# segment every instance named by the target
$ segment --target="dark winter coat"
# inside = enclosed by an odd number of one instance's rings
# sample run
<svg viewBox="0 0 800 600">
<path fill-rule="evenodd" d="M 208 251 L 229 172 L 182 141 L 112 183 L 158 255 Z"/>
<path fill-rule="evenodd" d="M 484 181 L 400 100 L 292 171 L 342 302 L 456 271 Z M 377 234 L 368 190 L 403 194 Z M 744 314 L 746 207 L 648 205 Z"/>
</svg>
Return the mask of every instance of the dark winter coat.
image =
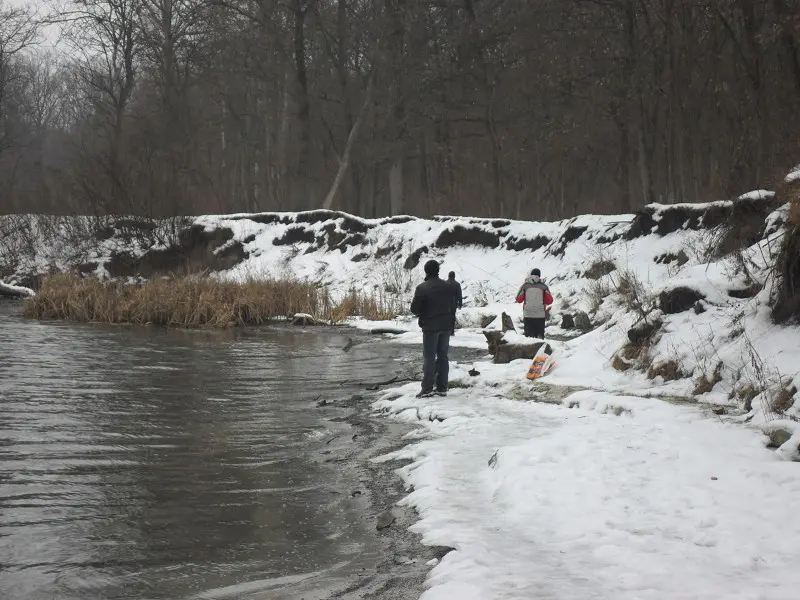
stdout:
<svg viewBox="0 0 800 600">
<path fill-rule="evenodd" d="M 441 279 L 437 276 L 428 276 L 425 281 L 416 288 L 410 311 L 417 317 L 420 328 L 424 331 L 451 331 L 454 326 L 455 300 L 452 286 L 448 282 Z"/>
<path fill-rule="evenodd" d="M 460 283 L 453 279 L 448 279 L 447 282 L 451 287 L 453 292 L 455 304 L 454 308 L 462 309 L 463 301 L 462 288 Z"/>
</svg>

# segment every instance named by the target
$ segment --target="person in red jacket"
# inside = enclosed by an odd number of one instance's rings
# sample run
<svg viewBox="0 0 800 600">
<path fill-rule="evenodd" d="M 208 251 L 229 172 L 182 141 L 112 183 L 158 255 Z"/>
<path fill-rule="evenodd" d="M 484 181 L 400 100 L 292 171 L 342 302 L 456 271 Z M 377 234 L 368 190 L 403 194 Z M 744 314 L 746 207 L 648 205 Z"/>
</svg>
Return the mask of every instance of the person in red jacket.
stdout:
<svg viewBox="0 0 800 600">
<path fill-rule="evenodd" d="M 523 303 L 524 336 L 544 339 L 546 312 L 547 307 L 552 304 L 553 298 L 547 285 L 542 281 L 540 269 L 534 268 L 517 293 L 516 302 Z"/>
</svg>

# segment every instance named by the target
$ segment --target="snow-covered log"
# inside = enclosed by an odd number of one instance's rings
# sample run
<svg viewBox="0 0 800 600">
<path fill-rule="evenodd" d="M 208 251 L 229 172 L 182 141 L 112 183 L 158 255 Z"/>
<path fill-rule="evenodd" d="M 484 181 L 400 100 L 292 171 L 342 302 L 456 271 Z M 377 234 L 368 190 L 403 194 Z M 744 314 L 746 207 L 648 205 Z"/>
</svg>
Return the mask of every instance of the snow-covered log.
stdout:
<svg viewBox="0 0 800 600">
<path fill-rule="evenodd" d="M 26 287 L 10 285 L 0 281 L 0 297 L 23 298 L 31 297 L 35 295 L 34 291 Z"/>
<path fill-rule="evenodd" d="M 299 326 L 310 326 L 325 325 L 325 322 L 322 321 L 309 314 L 305 313 L 295 313 L 292 318 L 292 325 Z"/>
<path fill-rule="evenodd" d="M 377 327 L 371 329 L 370 333 L 374 335 L 400 335 L 408 332 L 408 330 L 397 327 Z"/>
</svg>

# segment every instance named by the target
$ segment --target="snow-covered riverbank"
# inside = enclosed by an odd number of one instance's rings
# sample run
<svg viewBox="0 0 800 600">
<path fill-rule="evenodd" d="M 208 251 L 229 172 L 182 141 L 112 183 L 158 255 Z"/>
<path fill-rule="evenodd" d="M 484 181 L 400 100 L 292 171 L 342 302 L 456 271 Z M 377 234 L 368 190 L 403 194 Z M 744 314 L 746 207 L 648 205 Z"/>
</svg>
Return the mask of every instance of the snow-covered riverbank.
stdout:
<svg viewBox="0 0 800 600">
<path fill-rule="evenodd" d="M 450 367 L 454 387 L 447 397 L 417 399 L 418 383 L 388 391 L 373 405 L 377 413 L 418 426 L 407 447 L 383 459 L 411 461 L 398 469 L 410 492 L 403 502 L 419 511 L 420 521 L 412 528 L 426 543 L 455 548 L 430 572 L 423 600 L 566 599 L 697 599 L 786 600 L 797 597 L 800 581 L 796 558 L 800 545 L 800 515 L 793 503 L 800 490 L 800 428 L 795 388 L 800 382 L 800 329 L 774 323 L 769 312 L 774 283 L 770 270 L 773 243 L 768 233 L 733 257 L 683 259 L 676 265 L 657 260 L 658 254 L 672 256 L 687 253 L 703 236 L 684 229 L 669 234 L 601 247 L 607 273 L 587 277 L 587 262 L 598 260 L 592 249 L 568 250 L 557 265 L 540 256 L 526 265 L 547 265 L 558 304 L 548 328 L 557 366 L 537 384 L 527 381 L 528 359 L 498 365 L 486 359 Z M 463 310 L 453 346 L 486 347 L 481 321 L 504 312 L 519 324 L 521 308 L 510 302 L 515 286 L 509 281 L 489 304 Z M 419 344 L 422 338 L 412 318 L 402 318 L 392 325 L 405 333 L 387 336 L 387 343 Z M 594 329 L 584 332 L 560 328 L 563 313 L 590 312 Z M 643 323 L 654 325 L 655 332 L 636 343 L 640 357 L 623 354 L 633 343 L 630 332 Z M 641 285 L 636 291 L 647 314 L 638 314 L 621 283 L 620 275 Z M 729 293 L 746 286 L 737 278 L 735 265 L 746 263 L 752 294 Z M 698 293 L 688 302 L 672 292 L 681 287 Z M 620 364 L 618 356 L 633 363 L 644 355 L 650 366 Z M 367 329 L 379 324 L 359 321 L 353 325 Z M 768 231 L 781 211 L 767 218 Z M 487 327 L 500 328 L 500 317 Z"/>
<path fill-rule="evenodd" d="M 507 368 L 477 365 L 482 371 L 470 388 L 453 390 L 446 398 L 415 399 L 415 383 L 386 393 L 374 408 L 392 418 L 420 425 L 405 449 L 384 458 L 411 460 L 399 470 L 411 493 L 403 502 L 418 509 L 421 520 L 412 528 L 428 544 L 454 547 L 430 573 L 423 600 L 565 599 L 712 599 L 785 600 L 796 599 L 800 576 L 796 561 L 800 534 L 800 514 L 793 502 L 800 492 L 800 469 L 764 447 L 758 435 L 737 423 L 691 406 L 678 406 L 659 400 L 589 391 L 568 394 L 557 405 L 541 402 L 563 394 L 538 387 L 534 401 L 521 372 L 510 382 Z M 456 369 L 456 380 L 470 378 L 462 369 Z"/>
<path fill-rule="evenodd" d="M 411 461 L 398 469 L 410 492 L 403 504 L 416 508 L 421 518 L 411 529 L 422 536 L 424 543 L 455 548 L 430 572 L 422 600 L 521 600 L 530 598 L 627 600 L 689 600 L 708 599 L 787 600 L 796 597 L 800 579 L 795 559 L 800 545 L 800 515 L 793 503 L 800 490 L 800 424 L 791 419 L 797 409 L 775 416 L 768 393 L 757 394 L 748 408 L 730 397 L 721 381 L 702 395 L 692 395 L 693 380 L 666 381 L 633 371 L 617 372 L 603 350 L 623 342 L 625 327 L 607 324 L 567 341 L 551 341 L 557 362 L 552 373 L 534 384 L 525 378 L 530 360 L 495 365 L 489 358 L 450 367 L 454 386 L 447 397 L 417 399 L 418 383 L 387 391 L 373 406 L 377 414 L 419 426 L 404 449 L 382 459 Z M 744 320 L 764 355 L 795 378 L 800 360 L 796 329 L 772 326 L 763 310 L 756 308 Z M 481 329 L 464 327 L 452 339 L 453 345 L 477 348 L 486 343 Z M 397 324 L 408 333 L 387 337 L 386 343 L 419 344 L 421 336 L 410 319 Z M 714 333 L 726 341 L 725 360 L 738 359 L 727 321 L 720 320 Z M 690 335 L 699 325 L 692 310 L 671 329 L 670 336 Z M 520 316 L 515 305 L 498 305 L 491 309 Z M 552 334 L 565 333 L 554 325 Z"/>
</svg>

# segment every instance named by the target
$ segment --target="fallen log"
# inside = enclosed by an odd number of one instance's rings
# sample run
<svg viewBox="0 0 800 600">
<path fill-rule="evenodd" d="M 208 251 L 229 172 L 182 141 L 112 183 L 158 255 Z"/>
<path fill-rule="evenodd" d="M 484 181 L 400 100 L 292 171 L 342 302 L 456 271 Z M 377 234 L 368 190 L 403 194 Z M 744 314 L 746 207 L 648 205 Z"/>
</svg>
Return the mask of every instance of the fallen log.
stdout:
<svg viewBox="0 0 800 600">
<path fill-rule="evenodd" d="M 7 284 L 0 280 L 0 296 L 12 298 L 26 298 L 34 296 L 36 294 L 31 289 L 24 287 Z"/>
<path fill-rule="evenodd" d="M 377 328 L 370 329 L 370 333 L 374 335 L 380 335 L 384 334 L 399 335 L 407 332 L 408 331 L 399 328 L 385 327 L 381 327 Z"/>
<path fill-rule="evenodd" d="M 480 325 L 483 330 L 488 327 L 497 320 L 498 316 L 500 317 L 500 328 L 501 332 L 510 331 L 515 331 L 515 327 L 512 317 L 505 312 L 503 312 L 499 315 L 483 315 L 480 319 Z"/>
<path fill-rule="evenodd" d="M 532 360 L 540 349 L 545 345 L 545 350 L 548 354 L 552 353 L 552 347 L 544 341 L 533 341 L 530 343 L 507 343 L 499 345 L 492 361 L 496 364 L 506 364 L 515 360 L 523 359 Z"/>
<path fill-rule="evenodd" d="M 527 359 L 532 360 L 541 347 L 545 344 L 547 353 L 552 353 L 552 347 L 544 341 L 531 339 L 531 342 L 510 342 L 504 338 L 505 332 L 499 331 L 483 331 L 485 338 L 486 336 L 489 353 L 494 357 L 493 362 L 497 364 L 506 364 L 514 360 L 523 359 Z"/>
<path fill-rule="evenodd" d="M 482 329 L 486 328 L 490 325 L 497 319 L 497 314 L 493 315 L 484 315 L 480 317 L 480 325 Z"/>
<path fill-rule="evenodd" d="M 502 311 L 501 318 L 501 322 L 502 326 L 501 328 L 503 332 L 508 331 L 516 331 L 513 321 L 510 315 Z"/>
</svg>

